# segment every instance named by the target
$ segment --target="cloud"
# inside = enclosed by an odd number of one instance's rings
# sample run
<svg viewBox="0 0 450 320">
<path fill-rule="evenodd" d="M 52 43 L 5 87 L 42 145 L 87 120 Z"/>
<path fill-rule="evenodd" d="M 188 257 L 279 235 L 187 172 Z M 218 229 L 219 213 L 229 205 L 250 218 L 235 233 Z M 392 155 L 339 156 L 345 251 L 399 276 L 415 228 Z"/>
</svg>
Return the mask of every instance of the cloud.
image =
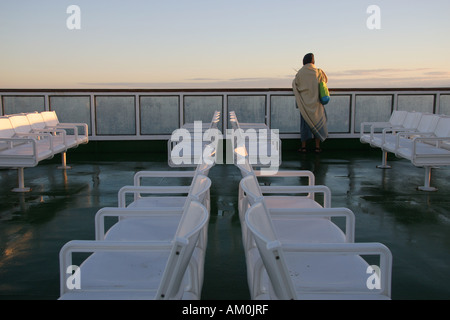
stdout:
<svg viewBox="0 0 450 320">
<path fill-rule="evenodd" d="M 97 87 L 103 88 L 106 87 L 141 88 L 157 89 L 164 88 L 170 89 L 201 88 L 277 88 L 283 88 L 290 87 L 294 74 L 290 77 L 265 77 L 231 78 L 226 79 L 204 78 L 192 78 L 181 81 L 167 82 L 89 82 L 77 83 L 81 86 L 90 88 Z"/>
<path fill-rule="evenodd" d="M 430 68 L 386 68 L 382 69 L 353 69 L 327 72 L 330 88 L 371 88 L 438 87 L 450 87 L 450 71 L 437 70 Z M 291 88 L 291 83 L 295 76 L 294 74 L 271 77 L 241 77 L 220 79 L 218 78 L 200 77 L 184 79 L 180 81 L 166 82 L 86 82 L 77 84 L 85 88 L 122 88 L 145 89 L 204 89 L 213 88 L 217 89 L 236 88 Z"/>
<path fill-rule="evenodd" d="M 450 86 L 450 71 L 439 71 L 429 68 L 411 68 L 407 69 L 397 68 L 386 68 L 384 69 L 358 69 L 338 71 L 332 71 L 327 73 L 330 87 L 346 87 L 350 88 L 373 87 L 379 88 L 404 87 L 446 87 Z"/>
<path fill-rule="evenodd" d="M 413 72 L 414 73 L 418 72 L 422 72 L 426 70 L 430 70 L 430 68 L 415 68 L 411 69 L 391 68 L 386 68 L 384 69 L 358 69 L 339 71 L 331 72 L 327 72 L 327 75 L 338 77 L 355 76 L 382 76 L 388 74 L 401 74 Z"/>
<path fill-rule="evenodd" d="M 221 79 L 213 78 L 193 78 L 189 79 L 186 80 L 190 81 L 218 81 Z"/>
<path fill-rule="evenodd" d="M 424 73 L 425 75 L 438 76 L 442 76 L 446 77 L 450 76 L 450 72 L 442 71 L 436 71 L 432 72 L 428 72 Z"/>
</svg>

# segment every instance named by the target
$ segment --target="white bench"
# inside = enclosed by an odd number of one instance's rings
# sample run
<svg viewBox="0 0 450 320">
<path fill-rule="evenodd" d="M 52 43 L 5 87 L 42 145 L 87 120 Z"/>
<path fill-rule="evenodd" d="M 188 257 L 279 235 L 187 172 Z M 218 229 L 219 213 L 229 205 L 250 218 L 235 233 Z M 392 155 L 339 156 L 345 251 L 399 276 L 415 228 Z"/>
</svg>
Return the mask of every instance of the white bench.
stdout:
<svg viewBox="0 0 450 320">
<path fill-rule="evenodd" d="M 382 133 L 374 134 L 375 127 L 371 127 L 371 133 L 368 137 L 362 130 L 360 139 L 362 143 L 369 143 L 373 147 L 381 148 L 383 154 L 382 163 L 378 168 L 392 168 L 387 163 L 387 153 L 394 153 L 397 157 L 409 160 L 415 167 L 425 167 L 425 174 L 424 185 L 417 188 L 422 191 L 434 191 L 438 189 L 430 186 L 431 180 L 431 171 L 433 167 L 450 166 L 450 121 L 448 116 L 425 113 L 408 112 L 402 126 L 389 127 L 385 127 Z M 366 127 L 369 123 L 364 124 Z"/>
<path fill-rule="evenodd" d="M 257 202 L 246 212 L 246 224 L 256 244 L 262 263 L 256 266 L 255 274 L 260 275 L 266 273 L 268 282 L 265 286 L 266 291 L 257 299 L 290 300 L 296 299 L 307 300 L 311 299 L 318 300 L 322 299 L 329 300 L 385 300 L 390 299 L 391 291 L 392 255 L 389 249 L 381 243 L 326 243 L 318 241 L 303 242 L 294 240 L 286 243 L 281 241 L 273 225 L 272 219 L 262 202 Z M 371 265 L 362 257 L 366 255 L 378 256 L 378 265 Z"/>
<path fill-rule="evenodd" d="M 254 170 L 247 157 L 242 155 L 247 153 L 245 144 L 240 139 L 239 150 L 235 150 L 236 156 L 235 164 L 239 169 L 243 178 L 240 182 L 238 204 L 242 235 L 247 268 L 247 279 L 251 297 L 253 299 L 267 298 L 268 290 L 268 282 L 267 275 L 261 267 L 261 258 L 253 238 L 248 230 L 245 218 L 246 213 L 252 205 L 261 202 L 269 214 L 276 232 L 283 244 L 295 241 L 306 242 L 319 242 L 342 243 L 354 241 L 355 218 L 353 212 L 345 208 L 331 208 L 331 191 L 325 186 L 315 185 L 315 178 L 312 172 L 303 170 L 291 170 L 272 172 L 267 172 L 260 170 Z M 266 185 L 261 186 L 257 178 L 264 178 L 275 179 L 282 179 L 288 177 L 307 178 L 309 185 L 295 186 Z M 345 219 L 345 229 L 343 230 L 333 222 L 332 218 Z M 315 194 L 321 194 L 323 198 L 323 205 L 315 200 Z"/>
<path fill-rule="evenodd" d="M 416 129 L 407 130 L 407 129 L 397 131 L 394 135 L 392 132 L 387 131 L 383 131 L 384 136 L 382 139 L 383 143 L 379 146 L 386 152 L 395 153 L 397 148 L 411 145 L 412 137 L 420 136 L 424 137 L 429 136 L 434 136 L 435 132 L 438 122 L 441 117 L 438 115 L 429 113 L 425 113 L 420 117 L 420 121 Z"/>
<path fill-rule="evenodd" d="M 240 216 L 242 233 L 247 266 L 247 277 L 252 299 L 259 299 L 267 293 L 267 285 L 263 279 L 266 275 L 259 273 L 260 256 L 256 248 L 254 240 L 250 233 L 245 219 L 245 215 L 251 206 L 257 203 L 262 203 L 272 220 L 274 229 L 281 242 L 288 243 L 298 241 L 308 243 L 313 242 L 342 243 L 354 241 L 355 218 L 353 213 L 345 208 L 330 208 L 330 201 L 331 195 L 329 189 L 324 186 L 276 186 L 264 187 L 264 191 L 260 191 L 263 187 L 259 187 L 256 176 L 249 175 L 241 180 L 240 188 L 245 196 L 241 200 L 239 216 Z M 324 208 L 312 198 L 315 193 L 324 193 Z M 333 222 L 330 218 L 345 218 L 345 227 L 344 231 Z M 311 196 L 292 195 L 294 194 L 311 194 Z"/>
<path fill-rule="evenodd" d="M 403 158 L 411 161 L 412 164 L 417 167 L 423 167 L 425 171 L 424 185 L 417 188 L 422 191 L 435 191 L 438 189 L 430 186 L 432 168 L 446 166 L 450 166 L 450 117 L 445 116 L 441 116 L 433 133 L 421 135 L 417 133 L 407 133 L 409 132 L 399 133 L 395 147 L 393 151 L 397 157 Z"/>
<path fill-rule="evenodd" d="M 355 244 L 355 217 L 353 212 L 347 208 L 331 208 L 331 191 L 325 186 L 315 185 L 315 178 L 312 172 L 291 170 L 274 172 L 254 171 L 249 159 L 246 145 L 239 136 L 234 151 L 237 165 L 243 177 L 240 183 L 238 204 L 247 269 L 247 278 L 251 299 L 390 299 L 392 258 L 390 251 L 384 245 L 376 243 L 364 244 Z M 359 254 L 380 255 L 380 267 L 383 276 L 380 290 L 370 290 L 368 271 L 371 267 Z M 308 179 L 308 185 L 293 186 L 267 185 L 261 186 L 258 180 L 265 176 L 278 179 L 282 177 L 303 177 Z M 336 218 L 345 219 L 345 229 L 334 222 Z M 323 194 L 323 205 L 314 199 L 317 192 Z M 231 118 L 238 124 L 235 114 L 230 114 Z"/>
<path fill-rule="evenodd" d="M 404 117 L 402 123 L 391 126 L 385 126 L 383 127 L 377 124 L 370 125 L 370 134 L 368 139 L 362 130 L 360 139 L 362 143 L 369 143 L 372 147 L 377 148 L 381 148 L 384 143 L 394 140 L 397 132 L 406 131 L 414 131 L 418 128 L 422 114 L 418 112 L 406 112 Z M 391 168 L 387 164 L 387 152 L 383 152 L 382 157 L 382 164 L 377 167 L 381 168 Z M 383 132 L 379 133 L 375 133 L 376 128 L 381 128 Z M 361 124 L 361 129 L 371 123 L 364 123 L 366 124 Z"/>
<path fill-rule="evenodd" d="M 264 170 L 276 172 L 282 161 L 282 143 L 277 130 L 272 130 L 264 123 L 240 123 L 235 112 L 233 110 L 229 113 L 232 129 L 227 131 L 227 139 L 231 139 L 231 146 L 235 153 L 238 152 L 240 157 L 247 157 L 249 162 L 256 167 L 264 168 Z"/>
<path fill-rule="evenodd" d="M 170 139 L 168 139 L 168 144 L 167 148 L 168 154 L 168 163 L 170 167 L 194 167 L 203 162 L 205 158 L 216 158 L 217 156 L 216 151 L 221 134 L 218 128 L 218 124 L 220 121 L 221 114 L 219 111 L 215 111 L 210 123 L 203 123 L 200 121 L 196 121 L 192 123 L 186 123 L 178 129 L 173 132 Z M 212 148 L 206 148 L 209 144 Z"/>
<path fill-rule="evenodd" d="M 12 190 L 16 192 L 29 192 L 31 189 L 24 186 L 24 167 L 35 167 L 40 161 L 51 158 L 57 154 L 61 154 L 62 158 L 62 164 L 61 168 L 65 169 L 69 168 L 66 163 L 66 153 L 68 149 L 79 146 L 79 144 L 88 142 L 88 137 L 87 124 L 67 123 L 65 124 L 59 123 L 55 111 L 39 112 L 6 115 L 1 117 L 0 126 L 0 167 L 11 168 L 18 168 L 18 187 Z M 81 132 L 79 128 L 83 128 Z M 79 130 L 82 134 L 78 134 Z"/>
<path fill-rule="evenodd" d="M 184 209 L 193 201 L 200 203 L 204 206 L 209 215 L 209 211 L 205 204 L 208 196 L 211 183 L 210 179 L 198 173 L 194 178 L 188 191 L 181 187 L 160 186 L 158 187 L 136 187 L 133 189 L 129 188 L 128 191 L 134 191 L 140 194 L 147 193 L 151 194 L 151 196 L 141 198 L 137 201 L 137 205 L 131 205 L 127 207 L 111 208 L 104 208 L 97 212 L 95 219 L 96 240 L 117 241 L 170 241 L 174 235 L 178 226 L 184 218 L 182 214 Z M 200 298 L 204 272 L 204 264 L 207 244 L 208 226 L 207 224 L 203 227 L 193 254 L 192 262 L 195 267 L 192 272 L 196 272 L 195 281 L 191 293 Z M 105 232 L 105 217 L 114 217 L 119 218 L 118 222 L 114 224 Z M 183 203 L 179 203 L 175 201 L 171 201 L 174 197 L 170 194 L 177 193 L 187 193 L 189 194 L 177 198 L 183 199 Z M 164 193 L 168 194 L 166 202 L 164 198 Z"/>
<path fill-rule="evenodd" d="M 87 144 L 89 140 L 88 131 L 88 127 L 86 123 L 60 123 L 55 111 L 45 111 L 40 113 L 40 115 L 42 118 L 43 122 L 39 121 L 33 121 L 32 126 L 37 130 L 65 130 L 65 143 L 68 148 L 75 148 L 82 144 Z M 62 159 L 61 169 L 70 169 L 70 166 L 67 165 L 66 158 L 66 152 L 61 153 Z"/>
<path fill-rule="evenodd" d="M 13 189 L 14 192 L 29 192 L 31 189 L 24 186 L 24 168 L 37 166 L 39 162 L 51 158 L 55 155 L 55 151 L 53 148 L 53 141 L 52 136 L 48 133 L 39 133 L 17 134 L 9 118 L 10 117 L 0 117 L 0 167 L 7 168 L 17 168 L 18 172 L 18 187 Z"/>
<path fill-rule="evenodd" d="M 374 139 L 381 129 L 388 128 L 404 128 L 403 124 L 404 124 L 408 111 L 402 111 L 394 110 L 391 115 L 390 120 L 383 122 L 361 122 L 360 139 L 361 143 L 371 143 Z M 369 130 L 366 134 L 366 127 L 369 127 Z"/>
<path fill-rule="evenodd" d="M 68 291 L 61 279 L 61 299 L 126 299 L 126 293 L 130 291 L 130 298 L 153 298 L 150 288 L 144 289 L 144 285 L 134 281 L 135 275 L 127 275 L 127 272 L 140 274 L 146 277 L 160 277 L 163 271 L 158 275 L 151 275 L 152 271 L 146 269 L 150 268 L 155 269 L 162 268 L 165 261 L 165 256 L 157 257 L 146 267 L 147 253 L 138 256 L 136 262 L 144 268 L 137 267 L 131 263 L 121 262 L 123 270 L 113 268 L 118 275 L 103 275 L 94 277 L 94 272 L 99 272 L 104 265 L 108 263 L 108 259 L 119 261 L 121 256 L 127 259 L 130 254 L 126 248 L 133 247 L 133 243 L 170 243 L 177 239 L 180 232 L 185 232 L 187 226 L 195 224 L 195 218 L 191 211 L 192 207 L 201 207 L 206 214 L 206 223 L 203 224 L 194 240 L 194 246 L 191 246 L 192 238 L 185 245 L 190 246 L 189 261 L 189 267 L 173 271 L 172 278 L 184 279 L 178 286 L 178 290 L 169 295 L 165 293 L 163 298 L 159 293 L 154 298 L 160 299 L 200 299 L 204 275 L 204 267 L 208 233 L 208 222 L 210 211 L 210 191 L 211 181 L 207 176 L 214 163 L 204 162 L 197 166 L 196 170 L 146 171 L 139 171 L 134 176 L 134 184 L 120 188 L 118 195 L 118 207 L 106 207 L 99 210 L 95 216 L 95 241 L 85 242 L 72 242 L 76 245 L 80 244 L 87 251 L 92 250 L 120 251 L 112 258 L 107 253 L 107 258 L 96 253 L 88 259 L 88 268 L 84 262 L 81 269 L 85 274 L 87 269 L 88 278 L 83 285 L 82 291 L 73 290 Z M 105 283 L 112 284 L 107 288 L 94 288 L 99 282 L 97 277 L 102 278 Z M 166 185 L 160 185 L 161 179 L 178 179 L 177 186 L 170 182 Z M 68 243 L 60 252 L 71 252 L 72 243 Z M 128 287 L 126 292 L 114 287 L 119 283 Z M 113 224 L 106 220 L 111 218 L 117 220 Z M 149 183 L 155 179 L 158 181 L 157 185 Z M 172 269 L 170 259 L 166 267 Z M 62 261 L 62 265 L 66 266 L 68 262 Z M 169 280 L 161 279 L 162 283 Z M 113 243 L 111 249 L 108 243 Z M 149 256 L 154 255 L 150 251 Z M 147 296 L 146 290 L 150 290 Z"/>
<path fill-rule="evenodd" d="M 191 264 L 192 256 L 201 233 L 208 221 L 208 213 L 205 207 L 196 201 L 191 201 L 184 209 L 178 227 L 170 240 L 104 241 L 89 240 L 81 241 L 70 241 L 63 246 L 60 252 L 60 300 L 125 300 L 129 299 L 136 300 L 143 299 L 147 300 L 156 299 L 192 299 L 199 298 L 192 295 L 191 289 L 195 287 L 196 273 L 193 269 L 197 266 Z M 77 252 L 93 253 L 78 266 L 74 267 L 72 257 Z M 76 272 L 72 276 L 72 271 Z"/>
<path fill-rule="evenodd" d="M 49 138 L 51 141 L 54 154 L 65 152 L 68 148 L 65 142 L 65 131 L 56 129 L 48 130 L 42 130 L 34 129 L 29 120 L 28 114 L 15 114 L 6 116 L 10 119 L 13 128 L 17 137 L 24 136 L 38 136 L 42 134 L 48 134 Z"/>
<path fill-rule="evenodd" d="M 45 124 L 45 128 L 42 128 L 42 123 L 34 123 L 37 129 L 62 129 L 66 131 L 66 135 L 68 138 L 69 143 L 73 143 L 74 145 L 78 145 L 88 143 L 89 139 L 88 134 L 88 127 L 86 123 L 60 123 L 55 111 L 44 111 L 40 113 L 40 114 Z"/>
</svg>

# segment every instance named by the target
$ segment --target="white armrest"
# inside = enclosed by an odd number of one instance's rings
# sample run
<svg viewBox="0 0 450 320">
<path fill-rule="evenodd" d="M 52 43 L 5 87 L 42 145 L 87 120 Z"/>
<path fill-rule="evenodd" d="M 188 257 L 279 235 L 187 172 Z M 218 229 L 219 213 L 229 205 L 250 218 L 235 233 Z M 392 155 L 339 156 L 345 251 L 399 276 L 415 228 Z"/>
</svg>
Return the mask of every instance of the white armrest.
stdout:
<svg viewBox="0 0 450 320">
<path fill-rule="evenodd" d="M 140 171 L 135 174 L 134 179 L 134 185 L 139 187 L 140 183 L 140 179 L 146 177 L 152 177 L 171 178 L 190 177 L 194 177 L 196 171 L 192 170 L 190 171 Z"/>
<path fill-rule="evenodd" d="M 264 194 L 268 194 L 291 193 L 308 193 L 308 198 L 313 199 L 313 195 L 316 193 L 324 193 L 324 207 L 327 208 L 331 207 L 331 191 L 327 186 L 317 185 L 315 186 L 260 186 L 261 192 Z"/>
<path fill-rule="evenodd" d="M 144 208 L 146 209 L 138 208 L 111 208 L 108 207 L 100 209 L 96 214 L 95 217 L 95 240 L 104 240 L 105 232 L 105 217 L 153 217 L 157 218 L 163 216 L 171 215 L 176 216 L 180 216 L 184 210 L 181 209 L 175 210 L 172 208 Z"/>
<path fill-rule="evenodd" d="M 360 129 L 360 133 L 361 135 L 365 133 L 365 128 L 366 126 L 370 126 L 371 131 L 369 132 L 373 132 L 372 129 L 373 128 L 383 128 L 389 126 L 391 126 L 391 123 L 387 122 L 362 122 L 361 125 Z"/>
<path fill-rule="evenodd" d="M 450 142 L 450 137 L 417 137 L 413 138 L 413 143 L 412 154 L 414 159 L 418 156 L 417 151 L 417 144 L 419 143 L 428 142 L 432 142 L 436 144 L 434 146 L 430 145 L 430 147 L 440 148 L 440 144 L 443 142 Z M 434 157 L 441 157 L 445 158 L 450 156 L 450 155 L 444 154 L 433 154 Z"/>
<path fill-rule="evenodd" d="M 14 143 L 16 142 L 31 143 L 33 152 L 31 155 L 15 155 L 15 157 L 19 158 L 23 158 L 36 157 L 38 154 L 37 144 L 37 140 L 33 138 L 19 137 L 15 137 L 11 138 L 0 138 L 0 142 Z M 48 150 L 53 151 L 51 138 L 49 141 L 49 145 Z M 10 159 L 11 155 L 0 155 L 0 157 L 5 157 Z M 10 144 L 8 147 L 10 149 L 14 148 Z"/>
<path fill-rule="evenodd" d="M 149 194 L 188 194 L 191 186 L 124 186 L 119 190 L 118 197 L 118 207 L 126 207 L 126 200 L 125 198 L 127 193 L 131 193 L 135 195 L 135 200 L 138 198 L 140 194 L 144 193 Z"/>
<path fill-rule="evenodd" d="M 314 185 L 315 183 L 315 178 L 314 174 L 310 171 L 306 170 L 285 170 L 277 171 L 276 173 L 268 175 L 263 172 L 260 170 L 254 170 L 254 174 L 258 177 L 308 177 L 309 179 L 309 185 Z"/>
<path fill-rule="evenodd" d="M 280 218 L 286 217 L 289 218 L 297 218 L 295 217 L 303 218 L 308 217 L 327 218 L 340 217 L 345 218 L 345 230 L 346 242 L 350 243 L 354 242 L 355 236 L 355 215 L 350 209 L 346 208 L 270 208 L 270 214 Z"/>
</svg>

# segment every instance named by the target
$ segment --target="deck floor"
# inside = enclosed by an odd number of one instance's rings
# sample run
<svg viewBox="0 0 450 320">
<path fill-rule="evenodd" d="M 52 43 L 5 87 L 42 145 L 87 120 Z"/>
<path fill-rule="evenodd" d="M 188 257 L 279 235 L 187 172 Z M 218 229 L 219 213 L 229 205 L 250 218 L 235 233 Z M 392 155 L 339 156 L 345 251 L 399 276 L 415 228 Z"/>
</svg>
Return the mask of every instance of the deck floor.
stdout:
<svg viewBox="0 0 450 320">
<path fill-rule="evenodd" d="M 316 177 L 316 184 L 326 184 L 332 191 L 332 206 L 350 208 L 356 214 L 356 242 L 380 242 L 389 247 L 393 255 L 392 299 L 402 300 L 450 299 L 450 169 L 440 168 L 433 171 L 432 185 L 439 189 L 435 192 L 417 192 L 416 187 L 423 184 L 425 170 L 413 167 L 409 161 L 388 157 L 393 169 L 385 170 L 375 168 L 381 161 L 381 153 L 375 150 L 368 152 L 326 150 L 319 155 L 288 152 L 283 153 L 282 169 L 304 169 L 313 171 Z M 59 250 L 69 240 L 94 239 L 94 215 L 100 208 L 117 205 L 117 192 L 122 186 L 132 184 L 134 173 L 141 170 L 168 169 L 167 156 L 163 154 L 107 154 L 101 158 L 94 154 L 69 154 L 68 162 L 73 168 L 66 171 L 57 169 L 58 160 L 44 162 L 34 168 L 25 169 L 25 184 L 33 189 L 24 195 L 11 192 L 18 182 L 16 170 L 0 170 L 0 299 L 53 300 L 59 297 Z M 240 226 L 237 210 L 237 194 L 240 172 L 232 165 L 215 165 L 209 174 L 212 181 L 211 195 L 212 203 L 202 300 L 249 300 Z M 288 180 L 283 183 L 298 184 L 298 180 Z M 165 178 L 157 183 L 166 184 Z"/>
</svg>

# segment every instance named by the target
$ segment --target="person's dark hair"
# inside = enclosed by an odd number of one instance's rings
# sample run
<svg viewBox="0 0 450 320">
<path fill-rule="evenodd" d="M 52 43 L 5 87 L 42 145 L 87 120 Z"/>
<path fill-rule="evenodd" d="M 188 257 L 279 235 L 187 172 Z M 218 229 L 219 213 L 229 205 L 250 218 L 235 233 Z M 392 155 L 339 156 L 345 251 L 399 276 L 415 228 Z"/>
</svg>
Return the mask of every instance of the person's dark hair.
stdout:
<svg viewBox="0 0 450 320">
<path fill-rule="evenodd" d="M 303 65 L 305 65 L 309 63 L 312 63 L 314 59 L 314 55 L 313 53 L 309 53 L 305 55 L 303 59 Z"/>
</svg>

